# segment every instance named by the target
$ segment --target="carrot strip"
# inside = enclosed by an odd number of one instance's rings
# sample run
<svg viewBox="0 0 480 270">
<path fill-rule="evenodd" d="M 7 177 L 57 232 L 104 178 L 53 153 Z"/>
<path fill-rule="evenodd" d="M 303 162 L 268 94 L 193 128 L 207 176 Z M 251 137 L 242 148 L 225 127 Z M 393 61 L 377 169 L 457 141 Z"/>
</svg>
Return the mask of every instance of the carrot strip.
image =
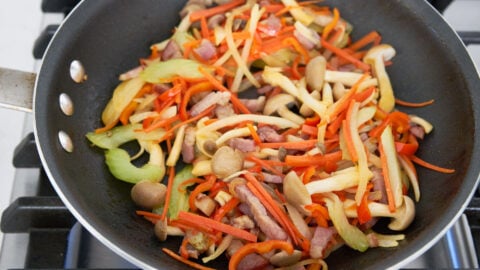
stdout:
<svg viewBox="0 0 480 270">
<path fill-rule="evenodd" d="M 202 36 L 204 39 L 208 39 L 210 36 L 210 32 L 207 23 L 206 17 L 204 16 L 202 16 L 200 20 L 201 32 Z"/>
<path fill-rule="evenodd" d="M 195 214 L 189 212 L 181 211 L 178 215 L 179 219 L 197 223 L 209 228 L 228 234 L 230 234 L 238 238 L 243 239 L 250 242 L 257 242 L 257 236 L 244 230 L 239 229 L 234 227 L 220 222 L 207 217 L 205 217 Z"/>
<path fill-rule="evenodd" d="M 330 33 L 334 28 L 337 24 L 339 20 L 340 16 L 340 14 L 337 8 L 334 8 L 333 11 L 333 18 L 325 27 L 322 33 L 322 39 L 327 39 Z"/>
<path fill-rule="evenodd" d="M 371 67 L 367 64 L 355 58 L 350 54 L 326 41 L 327 40 L 322 39 L 321 42 L 322 46 L 326 49 L 332 52 L 338 56 L 350 62 L 356 66 L 364 71 L 369 71 Z"/>
<path fill-rule="evenodd" d="M 347 48 L 353 51 L 357 51 L 362 48 L 366 46 L 371 43 L 375 42 L 378 38 L 381 38 L 380 34 L 378 32 L 374 31 L 370 32 L 352 44 Z"/>
<path fill-rule="evenodd" d="M 404 101 L 397 98 L 396 97 L 395 102 L 396 104 L 401 106 L 417 108 L 426 106 L 430 105 L 434 103 L 434 99 L 428 100 L 429 101 L 419 102 L 417 103 Z"/>
<path fill-rule="evenodd" d="M 455 169 L 451 169 L 437 166 L 428 162 L 425 161 L 414 155 L 410 156 L 411 161 L 421 166 L 438 172 L 445 173 L 454 173 L 455 171 Z"/>
<path fill-rule="evenodd" d="M 200 270 L 215 270 L 214 268 L 206 267 L 197 263 L 191 261 L 186 259 L 167 248 L 162 248 L 162 251 L 176 260 L 185 264 L 195 269 Z"/>
<path fill-rule="evenodd" d="M 245 159 L 249 160 L 256 163 L 260 165 L 264 168 L 268 170 L 277 175 L 282 176 L 283 176 L 282 172 L 279 171 L 273 167 L 266 161 L 258 158 L 252 155 L 248 155 Z"/>
<path fill-rule="evenodd" d="M 158 128 L 161 128 L 171 124 L 179 119 L 179 116 L 177 115 L 174 116 L 166 119 L 164 119 L 151 123 L 152 124 L 143 130 L 146 132 L 150 132 Z"/>
<path fill-rule="evenodd" d="M 233 0 L 231 2 L 211 8 L 195 11 L 190 14 L 190 21 L 193 22 L 200 20 L 202 17 L 207 18 L 217 14 L 224 13 L 231 9 L 244 3 L 246 1 L 242 0 Z"/>
<path fill-rule="evenodd" d="M 249 130 L 253 139 L 257 145 L 260 145 L 262 142 L 258 134 L 251 123 L 247 123 L 247 127 Z"/>
<path fill-rule="evenodd" d="M 296 51 L 301 55 L 303 56 L 305 62 L 307 62 L 311 59 L 310 58 L 308 51 L 298 42 L 296 38 L 292 37 L 287 37 L 289 38 L 284 39 L 282 43 L 284 44 L 293 46 Z"/>
<path fill-rule="evenodd" d="M 319 166 L 323 166 L 328 162 L 336 162 L 341 160 L 342 156 L 342 152 L 340 151 L 335 151 L 337 152 L 330 153 L 323 155 L 318 155 L 310 156 L 306 155 L 302 156 L 287 155 L 285 159 L 285 163 L 287 166 L 296 167 Z"/>
<path fill-rule="evenodd" d="M 262 143 L 258 145 L 262 148 L 272 148 L 276 149 L 282 147 L 286 149 L 299 150 L 305 150 L 316 146 L 318 142 L 315 138 L 311 140 L 296 141 L 288 142 L 282 142 Z"/>
<path fill-rule="evenodd" d="M 165 199 L 164 207 L 163 211 L 161 215 L 161 220 L 165 220 L 169 206 L 170 202 L 170 199 L 173 187 L 173 183 L 175 175 L 175 167 L 171 166 L 173 167 L 169 167 L 169 175 L 167 185 L 167 191 Z"/>
<path fill-rule="evenodd" d="M 235 209 L 240 202 L 238 198 L 234 197 L 231 198 L 233 199 L 231 199 L 221 207 L 217 209 L 213 217 L 214 220 L 221 221 L 223 217 L 231 211 L 231 210 Z"/>
<path fill-rule="evenodd" d="M 151 212 L 139 210 L 137 210 L 136 213 L 137 215 L 150 218 L 157 220 L 162 220 L 161 215 L 156 214 Z"/>
</svg>

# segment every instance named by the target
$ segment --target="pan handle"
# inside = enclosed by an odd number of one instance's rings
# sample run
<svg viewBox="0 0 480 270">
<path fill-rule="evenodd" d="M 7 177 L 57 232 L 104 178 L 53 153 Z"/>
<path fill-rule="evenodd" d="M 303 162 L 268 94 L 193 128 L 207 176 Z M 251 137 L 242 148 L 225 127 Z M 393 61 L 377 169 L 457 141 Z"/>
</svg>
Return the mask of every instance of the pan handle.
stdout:
<svg viewBox="0 0 480 270">
<path fill-rule="evenodd" d="M 33 94 L 36 77 L 35 73 L 26 72 L 22 71 L 4 68 L 0 68 L 0 106 L 6 108 L 18 110 L 26 112 L 32 112 L 33 100 Z"/>
</svg>

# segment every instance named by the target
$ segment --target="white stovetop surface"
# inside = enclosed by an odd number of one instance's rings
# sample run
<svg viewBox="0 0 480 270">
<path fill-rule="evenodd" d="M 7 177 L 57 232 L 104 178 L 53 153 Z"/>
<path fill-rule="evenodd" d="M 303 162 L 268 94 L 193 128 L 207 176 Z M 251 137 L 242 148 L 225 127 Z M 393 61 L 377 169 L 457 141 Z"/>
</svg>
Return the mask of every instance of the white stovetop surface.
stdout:
<svg viewBox="0 0 480 270">
<path fill-rule="evenodd" d="M 20 1 L 0 0 L 0 42 L 0 66 L 3 67 L 33 72 L 35 67 L 32 51 L 34 41 L 40 30 L 40 23 L 42 16 L 40 8 L 41 0 Z M 0 211 L 7 207 L 10 201 L 13 181 L 15 172 L 12 162 L 13 151 L 22 138 L 26 113 L 0 108 L 0 121 L 1 125 L 0 132 L 0 173 L 1 177 L 0 196 Z M 0 242 L 4 236 L 0 231 Z"/>
<path fill-rule="evenodd" d="M 20 1 L 8 0 L 0 0 L 0 66 L 32 72 L 36 70 L 38 63 L 33 59 L 32 52 L 34 42 L 40 31 L 42 31 L 45 24 L 45 17 L 41 12 L 41 0 Z M 11 199 L 12 185 L 15 174 L 15 170 L 12 164 L 13 150 L 23 137 L 25 128 L 31 130 L 31 123 L 25 123 L 26 113 L 0 108 L 0 122 L 2 126 L 0 128 L 0 173 L 1 177 L 0 194 L 0 213 L 7 207 Z M 458 0 L 446 10 L 445 16 L 450 23 L 458 30 L 480 30 L 480 1 L 472 0 Z M 480 46 L 469 46 L 470 53 L 475 56 L 477 67 L 480 67 Z M 0 231 L 0 244 L 3 236 Z"/>
</svg>

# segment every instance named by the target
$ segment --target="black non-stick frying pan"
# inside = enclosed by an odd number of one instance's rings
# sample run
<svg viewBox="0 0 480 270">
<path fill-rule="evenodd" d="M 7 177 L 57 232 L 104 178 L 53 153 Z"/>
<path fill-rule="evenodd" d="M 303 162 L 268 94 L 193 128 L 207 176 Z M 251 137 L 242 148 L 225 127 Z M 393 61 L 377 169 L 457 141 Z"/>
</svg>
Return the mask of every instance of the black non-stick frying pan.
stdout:
<svg viewBox="0 0 480 270">
<path fill-rule="evenodd" d="M 165 255 L 160 248 L 166 246 L 177 251 L 180 239 L 170 238 L 167 243 L 161 243 L 154 238 L 152 225 L 134 214 L 135 208 L 129 196 L 131 186 L 113 178 L 105 166 L 102 151 L 92 147 L 85 138 L 85 134 L 101 126 L 100 119 L 101 112 L 111 95 L 119 74 L 138 65 L 138 59 L 148 55 L 149 45 L 163 40 L 171 34 L 171 30 L 179 21 L 178 13 L 185 1 L 175 0 L 104 0 L 100 1 L 85 1 L 78 5 L 58 31 L 48 49 L 37 79 L 34 97 L 35 133 L 42 160 L 50 180 L 64 202 L 76 217 L 91 233 L 116 252 L 141 268 L 182 269 L 187 268 Z M 411 101 L 435 100 L 434 104 L 425 108 L 404 110 L 421 116 L 432 122 L 435 130 L 422 142 L 419 156 L 438 165 L 457 169 L 454 174 L 443 174 L 423 169 L 418 170 L 422 195 L 414 222 L 405 232 L 407 238 L 398 247 L 371 249 L 364 253 L 357 252 L 345 247 L 333 253 L 327 260 L 331 269 L 381 269 L 400 266 L 421 254 L 445 233 L 463 211 L 470 199 L 478 180 L 480 165 L 479 125 L 480 83 L 479 75 L 465 49 L 454 32 L 426 2 L 418 0 L 366 0 L 362 1 L 334 0 L 321 3 L 337 6 L 343 16 L 354 25 L 354 38 L 376 29 L 383 37 L 383 41 L 393 45 L 397 51 L 393 66 L 388 68 L 396 94 L 401 99 Z M 84 66 L 89 79 L 82 83 L 74 83 L 69 74 L 70 62 L 78 59 Z M 74 103 L 74 113 L 70 116 L 64 115 L 59 105 L 60 93 L 67 93 Z M 58 136 L 60 130 L 69 135 L 74 145 L 72 153 L 62 149 Z M 220 269 L 226 269 L 226 259 L 209 265 Z"/>
</svg>

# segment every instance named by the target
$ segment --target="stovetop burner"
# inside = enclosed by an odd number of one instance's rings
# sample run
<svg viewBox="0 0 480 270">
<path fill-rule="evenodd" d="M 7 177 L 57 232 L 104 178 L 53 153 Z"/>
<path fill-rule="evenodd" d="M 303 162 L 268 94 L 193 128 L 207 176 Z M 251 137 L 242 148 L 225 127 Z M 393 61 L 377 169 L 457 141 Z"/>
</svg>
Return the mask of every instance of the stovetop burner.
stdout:
<svg viewBox="0 0 480 270">
<path fill-rule="evenodd" d="M 116 255 L 97 240 L 79 224 L 63 203 L 55 192 L 42 168 L 36 147 L 33 134 L 29 133 L 19 144 L 15 150 L 13 161 L 15 167 L 26 171 L 29 181 L 34 181 L 36 190 L 30 192 L 31 196 L 19 196 L 2 214 L 1 229 L 6 235 L 0 259 L 0 269 L 23 267 L 27 269 L 50 269 L 54 268 L 85 269 L 96 268 L 125 269 L 132 269 L 137 268 Z M 480 188 L 459 220 L 447 233 L 444 237 L 421 257 L 409 264 L 404 268 L 422 268 L 426 269 L 441 268 L 473 268 L 479 265 L 475 247 L 480 247 Z M 68 14 L 79 1 L 75 0 L 42 0 L 42 11 L 47 12 L 59 12 Z M 48 44 L 59 25 L 48 25 L 35 42 L 33 54 L 36 59 L 41 59 Z M 460 36 L 466 45 L 471 44 L 480 44 L 480 32 L 458 32 Z M 430 0 L 428 1 L 442 13 L 452 0 Z M 7 241 L 12 237 L 16 236 L 15 240 Z M 14 259 L 10 254 L 15 254 Z"/>
</svg>

